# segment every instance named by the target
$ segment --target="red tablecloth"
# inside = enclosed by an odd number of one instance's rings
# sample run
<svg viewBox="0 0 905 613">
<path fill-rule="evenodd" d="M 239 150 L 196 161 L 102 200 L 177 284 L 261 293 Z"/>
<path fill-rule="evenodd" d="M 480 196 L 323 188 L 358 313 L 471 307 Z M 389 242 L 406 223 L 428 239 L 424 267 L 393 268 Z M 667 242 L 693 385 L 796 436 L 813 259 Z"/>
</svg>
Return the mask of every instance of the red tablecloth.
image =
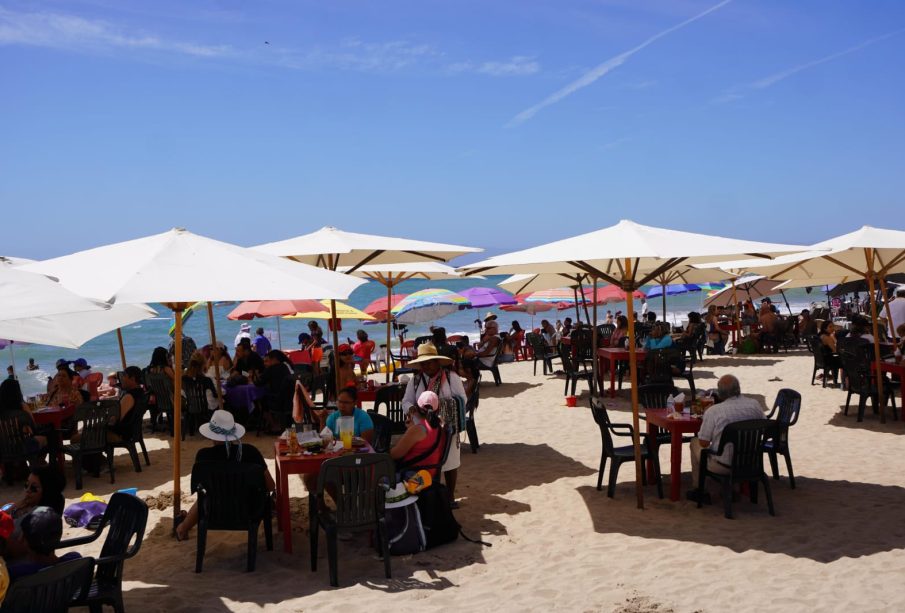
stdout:
<svg viewBox="0 0 905 613">
<path fill-rule="evenodd" d="M 67 419 L 73 416 L 75 412 L 75 407 L 68 408 L 50 407 L 46 407 L 32 411 L 32 417 L 37 425 L 52 425 L 56 431 L 62 430 L 62 422 Z M 65 459 L 62 451 L 57 451 L 57 463 L 61 473 L 64 468 Z"/>
<path fill-rule="evenodd" d="M 608 361 L 610 376 L 610 382 L 609 393 L 610 397 L 615 397 L 615 386 L 616 366 L 618 361 L 628 361 L 630 358 L 630 353 L 628 349 L 616 347 L 603 347 L 598 349 L 597 353 L 598 357 L 598 371 L 600 378 L 600 387 L 602 388 L 602 377 L 604 361 Z M 636 358 L 636 362 L 643 363 L 646 355 L 646 351 L 642 349 L 637 349 L 635 353 Z"/>
<path fill-rule="evenodd" d="M 676 419 L 666 418 L 671 410 L 665 409 L 648 409 L 645 416 L 649 442 L 654 453 L 657 448 L 656 435 L 661 429 L 670 432 L 671 437 L 670 472 L 670 500 L 675 501 L 679 500 L 681 491 L 682 435 L 688 433 L 696 433 L 700 430 L 702 421 L 699 417 L 689 415 Z M 652 464 L 648 467 L 650 479 L 654 478 Z"/>
<path fill-rule="evenodd" d="M 289 489 L 288 478 L 290 474 L 308 474 L 317 473 L 323 463 L 327 460 L 341 456 L 347 453 L 370 453 L 374 450 L 369 446 L 353 451 L 344 451 L 337 453 L 327 453 L 291 456 L 287 455 L 288 446 L 285 441 L 278 439 L 274 442 L 276 473 L 278 526 L 283 534 L 285 552 L 292 553 L 292 536 L 289 506 Z"/>
</svg>

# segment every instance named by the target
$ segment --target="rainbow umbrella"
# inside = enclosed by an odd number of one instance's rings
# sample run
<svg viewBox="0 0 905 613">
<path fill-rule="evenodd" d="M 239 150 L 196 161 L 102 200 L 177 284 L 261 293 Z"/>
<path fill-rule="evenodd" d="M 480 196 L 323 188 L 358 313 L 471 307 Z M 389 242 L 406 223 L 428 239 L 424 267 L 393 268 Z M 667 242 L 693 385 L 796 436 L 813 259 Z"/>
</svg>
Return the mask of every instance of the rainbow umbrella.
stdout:
<svg viewBox="0 0 905 613">
<path fill-rule="evenodd" d="M 566 303 L 573 304 L 576 302 L 575 293 L 572 289 L 564 288 L 551 289 L 533 292 L 523 297 L 520 297 L 522 302 L 535 302 L 552 303 L 556 304 L 561 303 Z"/>
<path fill-rule="evenodd" d="M 441 289 L 426 289 L 411 294 L 404 299 L 391 310 L 391 314 L 398 323 L 409 324 L 433 321 L 456 311 L 468 308 L 472 305 L 465 297 L 450 291 Z"/>
</svg>

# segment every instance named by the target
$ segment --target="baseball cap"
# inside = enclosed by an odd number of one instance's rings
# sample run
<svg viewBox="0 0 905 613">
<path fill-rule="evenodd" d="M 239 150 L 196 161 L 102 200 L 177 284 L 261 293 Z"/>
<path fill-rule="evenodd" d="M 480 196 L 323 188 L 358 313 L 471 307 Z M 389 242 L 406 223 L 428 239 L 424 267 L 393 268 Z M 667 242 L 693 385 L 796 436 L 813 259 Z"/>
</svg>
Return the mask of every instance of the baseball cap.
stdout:
<svg viewBox="0 0 905 613">
<path fill-rule="evenodd" d="M 437 411 L 439 406 L 439 399 L 436 393 L 432 391 L 423 391 L 418 398 L 418 406 L 422 408 L 429 406 L 432 411 Z"/>
</svg>

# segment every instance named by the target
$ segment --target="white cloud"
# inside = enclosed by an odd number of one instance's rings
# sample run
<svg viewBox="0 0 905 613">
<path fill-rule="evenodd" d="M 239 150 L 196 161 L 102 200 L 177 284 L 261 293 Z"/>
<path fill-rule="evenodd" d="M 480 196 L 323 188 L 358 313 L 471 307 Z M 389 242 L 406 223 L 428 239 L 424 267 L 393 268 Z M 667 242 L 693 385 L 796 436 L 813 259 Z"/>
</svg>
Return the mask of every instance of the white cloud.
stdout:
<svg viewBox="0 0 905 613">
<path fill-rule="evenodd" d="M 514 76 L 525 76 L 538 73 L 541 69 L 540 64 L 531 57 L 527 56 L 514 56 L 509 59 L 504 61 L 487 61 L 479 63 L 467 62 L 461 62 L 450 65 L 449 69 L 453 72 L 467 72 L 499 77 Z"/>
<path fill-rule="evenodd" d="M 716 104 L 722 104 L 744 98 L 746 91 L 766 89 L 798 73 L 856 52 L 874 44 L 905 32 L 905 27 L 867 40 L 856 45 L 812 61 L 800 64 L 747 84 L 734 87 L 712 101 Z"/>
<path fill-rule="evenodd" d="M 190 42 L 163 39 L 152 35 L 128 34 L 101 20 L 90 20 L 75 16 L 57 13 L 39 12 L 30 13 L 16 12 L 0 8 L 0 45 L 22 45 L 81 51 L 112 49 L 141 49 L 207 58 L 228 56 L 234 53 L 228 45 L 207 45 Z"/>
<path fill-rule="evenodd" d="M 519 113 L 508 122 L 507 127 L 518 125 L 532 118 L 541 110 L 558 102 L 585 87 L 590 85 L 624 63 L 634 55 L 660 39 L 698 20 L 730 3 L 733 0 L 723 0 L 717 4 L 678 24 L 660 32 L 647 39 L 637 46 L 618 55 L 608 60 L 589 71 L 579 78 L 546 98 L 539 103 Z"/>
<path fill-rule="evenodd" d="M 301 69 L 336 68 L 334 69 L 368 72 L 393 72 L 408 67 L 441 54 L 430 45 L 413 43 L 401 40 L 378 43 L 365 42 L 354 37 L 341 42 L 337 47 L 319 47 L 305 51 L 293 49 L 285 49 L 273 48 L 279 58 L 278 63 L 287 67 Z"/>
</svg>

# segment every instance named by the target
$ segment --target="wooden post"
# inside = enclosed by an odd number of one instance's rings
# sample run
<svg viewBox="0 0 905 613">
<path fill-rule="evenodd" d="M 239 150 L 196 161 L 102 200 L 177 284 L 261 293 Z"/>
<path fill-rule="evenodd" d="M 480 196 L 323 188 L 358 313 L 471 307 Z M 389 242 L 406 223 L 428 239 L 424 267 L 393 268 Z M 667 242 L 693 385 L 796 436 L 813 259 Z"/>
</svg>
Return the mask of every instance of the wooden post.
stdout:
<svg viewBox="0 0 905 613">
<path fill-rule="evenodd" d="M 886 420 L 886 403 L 884 395 L 882 372 L 880 369 L 881 359 L 878 330 L 874 272 L 874 256 L 873 249 L 864 249 L 868 272 L 867 278 L 870 295 L 870 303 L 872 327 L 872 331 L 874 339 L 874 353 L 875 361 L 874 368 L 876 372 L 876 376 L 878 395 L 878 401 L 880 405 L 880 416 L 881 424 L 885 424 Z"/>
<path fill-rule="evenodd" d="M 213 315 L 213 303 L 208 300 L 207 307 L 212 351 L 216 351 L 220 353 L 218 348 Z M 214 364 L 216 378 L 215 383 L 219 408 L 223 409 L 224 405 L 223 401 L 220 371 L 220 356 L 218 356 Z"/>
<path fill-rule="evenodd" d="M 181 426 L 182 392 L 182 323 L 184 303 L 177 303 L 174 308 L 175 326 L 174 382 L 173 415 L 173 450 L 174 454 L 173 467 L 173 473 L 174 487 L 173 500 L 174 526 L 176 517 L 180 514 L 181 506 Z"/>
<path fill-rule="evenodd" d="M 127 367 L 127 363 L 124 348 L 123 338 L 121 328 L 117 328 L 116 332 L 118 341 L 120 355 L 122 368 L 124 371 Z"/>
<path fill-rule="evenodd" d="M 331 323 L 333 330 L 333 348 L 334 372 L 336 387 L 336 398 L 341 389 L 340 374 L 339 368 L 338 337 L 336 309 L 336 301 L 332 298 L 330 302 L 331 310 Z"/>
<path fill-rule="evenodd" d="M 630 360 L 631 400 L 633 427 L 633 441 L 635 460 L 637 506 L 640 510 L 644 508 L 644 502 L 642 484 L 642 474 L 643 468 L 641 460 L 638 400 L 638 392 L 635 338 L 634 309 L 632 297 L 629 293 L 626 297 L 628 324 L 629 348 Z M 631 282 L 632 276 L 632 258 L 626 258 L 624 264 L 625 273 L 623 279 L 623 291 L 632 292 L 634 288 Z"/>
<path fill-rule="evenodd" d="M 580 323 L 581 319 L 579 310 L 578 291 L 577 286 L 573 287 L 573 292 L 575 303 L 575 310 L 577 323 Z"/>
<path fill-rule="evenodd" d="M 896 337 L 890 310 L 889 305 L 889 297 L 887 293 L 887 289 L 884 276 L 878 274 L 878 279 L 880 284 L 881 292 L 883 296 L 887 322 L 887 334 L 892 342 L 895 343 L 895 339 Z"/>
<path fill-rule="evenodd" d="M 733 278 L 732 287 L 734 308 L 733 315 L 733 324 L 734 330 L 732 331 L 733 347 L 737 354 L 738 350 L 738 339 L 740 330 L 739 329 L 738 303 L 735 280 Z"/>
</svg>

